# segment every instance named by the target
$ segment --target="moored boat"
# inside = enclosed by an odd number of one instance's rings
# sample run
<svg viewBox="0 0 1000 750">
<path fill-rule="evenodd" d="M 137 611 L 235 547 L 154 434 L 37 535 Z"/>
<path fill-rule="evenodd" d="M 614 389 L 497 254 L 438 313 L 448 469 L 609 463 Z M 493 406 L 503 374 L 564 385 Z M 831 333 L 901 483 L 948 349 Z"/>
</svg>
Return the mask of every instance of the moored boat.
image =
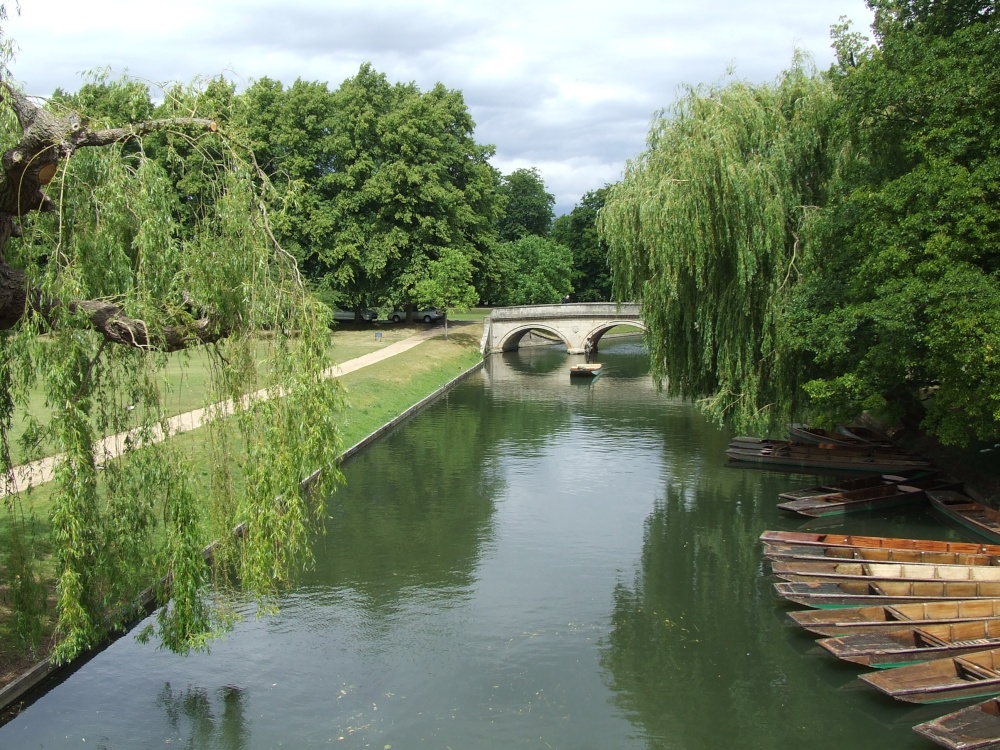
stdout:
<svg viewBox="0 0 1000 750">
<path fill-rule="evenodd" d="M 793 424 L 788 427 L 789 437 L 795 441 L 821 444 L 819 443 L 847 445 L 866 445 L 867 441 L 821 428 L 810 427 L 805 425 Z"/>
<path fill-rule="evenodd" d="M 865 547 L 848 547 L 808 545 L 793 545 L 773 543 L 764 543 L 764 556 L 770 560 L 827 562 L 836 561 L 890 562 L 918 564 L 1000 566 L 1000 555 L 992 555 L 975 553 Z"/>
<path fill-rule="evenodd" d="M 913 727 L 914 731 L 939 745 L 952 750 L 997 750 L 1000 746 L 1000 699 L 992 698 L 975 705 L 964 707 L 959 710 Z"/>
<path fill-rule="evenodd" d="M 779 509 L 811 517 L 824 517 L 856 512 L 869 512 L 913 504 L 926 500 L 926 492 L 930 490 L 939 490 L 961 488 L 961 482 L 949 477 L 937 476 L 920 479 L 909 480 L 905 483 L 888 483 L 878 486 L 819 495 L 791 500 L 778 504 Z"/>
<path fill-rule="evenodd" d="M 774 583 L 776 592 L 785 599 L 809 607 L 821 609 L 892 604 L 892 605 L 933 601 L 975 599 L 1000 599 L 1000 582 L 994 581 L 871 581 L 845 580 L 841 581 L 793 582 L 781 581 Z"/>
<path fill-rule="evenodd" d="M 958 542 L 935 540 L 840 534 L 769 530 L 764 530 L 758 539 L 765 544 L 770 543 L 848 547 L 860 547 L 890 549 L 980 553 L 1000 556 L 1000 544 L 994 545 L 975 542 Z"/>
<path fill-rule="evenodd" d="M 888 472 L 929 467 L 930 463 L 921 457 L 895 449 L 876 446 L 844 446 L 824 444 L 808 444 L 785 441 L 759 441 L 755 443 L 753 438 L 736 438 L 730 444 L 726 451 L 732 463 L 746 463 L 789 468 L 818 470 L 822 472 L 841 471 Z"/>
<path fill-rule="evenodd" d="M 906 482 L 908 480 L 917 479 L 940 473 L 935 470 L 921 469 L 917 469 L 890 473 L 875 473 L 849 478 L 837 478 L 823 484 L 783 492 L 778 495 L 780 499 L 788 501 L 835 493 L 864 489 L 894 483 Z"/>
<path fill-rule="evenodd" d="M 794 424 L 788 427 L 789 437 L 793 440 L 802 442 L 821 443 L 840 445 L 876 445 L 891 446 L 895 445 L 891 439 L 883 435 L 877 435 L 872 431 L 867 433 L 870 437 L 864 437 L 845 428 L 838 431 L 834 431 L 802 425 Z"/>
<path fill-rule="evenodd" d="M 884 693 L 900 700 L 913 703 L 930 703 L 979 698 L 1000 694 L 1000 649 L 991 649 L 961 656 L 945 657 L 921 663 L 873 672 L 860 675 L 860 679 Z"/>
<path fill-rule="evenodd" d="M 960 656 L 992 648 L 1000 648 L 1000 620 L 979 620 L 970 622 L 912 626 L 872 633 L 854 633 L 820 639 L 818 644 L 833 655 L 843 660 L 871 667 L 890 668 L 951 656 Z"/>
<path fill-rule="evenodd" d="M 954 522 L 971 531 L 996 543 L 1000 543 L 1000 511 L 975 501 L 971 498 L 958 492 L 942 490 L 943 491 L 928 491 L 927 496 L 933 508 Z"/>
<path fill-rule="evenodd" d="M 772 564 L 772 570 L 776 576 L 788 581 L 838 581 L 843 580 L 874 581 L 904 581 L 923 582 L 946 581 L 1000 581 L 1000 566 L 916 564 L 906 563 L 885 563 L 821 561 L 817 562 L 774 560 Z"/>
<path fill-rule="evenodd" d="M 801 627 L 815 634 L 826 636 L 844 635 L 860 632 L 872 633 L 899 629 L 900 627 L 994 620 L 1000 622 L 1000 599 L 974 599 L 970 600 L 921 602 L 906 604 L 896 604 L 830 609 L 813 609 L 788 612 L 788 616 Z"/>
</svg>

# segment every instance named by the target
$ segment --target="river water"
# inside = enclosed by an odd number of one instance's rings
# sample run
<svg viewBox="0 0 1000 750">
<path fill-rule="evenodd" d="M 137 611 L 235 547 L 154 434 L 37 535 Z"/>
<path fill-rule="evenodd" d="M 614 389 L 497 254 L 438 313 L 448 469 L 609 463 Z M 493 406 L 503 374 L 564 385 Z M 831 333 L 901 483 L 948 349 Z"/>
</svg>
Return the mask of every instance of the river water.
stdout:
<svg viewBox="0 0 1000 750">
<path fill-rule="evenodd" d="M 591 382 L 569 382 L 565 350 L 537 349 L 491 358 L 486 367 L 429 409 L 345 465 L 348 485 L 331 500 L 326 534 L 316 542 L 317 565 L 282 599 L 280 614 L 257 619 L 252 612 L 208 653 L 181 657 L 123 637 L 0 729 L 2 750 L 69 748 L 314 748 L 527 748 L 716 750 L 720 748 L 932 748 L 909 727 L 945 712 L 940 708 L 913 708 L 882 697 L 855 679 L 861 668 L 836 662 L 786 618 L 790 606 L 777 599 L 756 538 L 764 528 L 795 529 L 804 525 L 774 508 L 780 490 L 816 483 L 816 477 L 726 467 L 724 451 L 731 435 L 708 422 L 689 404 L 665 398 L 652 387 L 641 339 L 601 342 L 605 374 Z M 889 518 L 867 517 L 829 530 L 957 539 L 927 511 L 915 510 Z"/>
</svg>

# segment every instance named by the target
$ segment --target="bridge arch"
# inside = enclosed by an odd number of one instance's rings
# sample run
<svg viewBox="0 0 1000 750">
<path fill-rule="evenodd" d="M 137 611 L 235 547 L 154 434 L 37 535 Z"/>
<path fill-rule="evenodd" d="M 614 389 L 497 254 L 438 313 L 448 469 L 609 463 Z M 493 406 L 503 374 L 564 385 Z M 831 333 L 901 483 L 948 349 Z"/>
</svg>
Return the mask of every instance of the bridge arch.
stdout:
<svg viewBox="0 0 1000 750">
<path fill-rule="evenodd" d="M 539 323 L 531 323 L 513 329 L 505 333 L 497 344 L 497 350 L 505 352 L 516 351 L 519 347 L 520 342 L 525 336 L 534 331 L 541 331 L 550 334 L 569 348 L 572 344 L 554 327 Z"/>
<path fill-rule="evenodd" d="M 585 336 L 585 344 L 589 341 L 591 351 L 596 352 L 600 341 L 609 331 L 621 326 L 626 326 L 637 329 L 636 333 L 640 332 L 645 333 L 647 329 L 645 325 L 642 321 L 632 320 L 619 320 L 608 322 L 597 327 Z"/>
</svg>

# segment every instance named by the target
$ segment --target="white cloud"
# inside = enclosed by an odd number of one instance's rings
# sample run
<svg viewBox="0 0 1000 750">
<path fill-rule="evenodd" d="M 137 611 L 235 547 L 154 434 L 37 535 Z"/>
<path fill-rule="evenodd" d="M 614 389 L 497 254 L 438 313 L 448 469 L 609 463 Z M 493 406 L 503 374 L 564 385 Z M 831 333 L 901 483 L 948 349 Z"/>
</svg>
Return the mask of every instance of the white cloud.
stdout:
<svg viewBox="0 0 1000 750">
<path fill-rule="evenodd" d="M 586 192 L 619 178 L 626 161 L 642 150 L 652 114 L 673 102 L 681 85 L 720 81 L 731 65 L 739 77 L 756 81 L 773 80 L 790 62 L 796 47 L 813 53 L 820 68 L 830 64 L 829 29 L 842 14 L 853 18 L 859 30 L 866 31 L 872 15 L 862 0 L 769 0 L 768 4 L 726 0 L 697 4 L 684 0 L 619 0 L 615 3 L 561 0 L 509 0 L 503 4 L 449 0 L 217 0 L 213 3 L 179 0 L 166 4 L 124 0 L 98 0 L 85 8 L 64 0 L 30 0 L 8 21 L 6 31 L 22 47 L 11 70 L 31 94 L 47 95 L 57 87 L 72 90 L 80 86 L 82 71 L 106 66 L 154 82 L 182 81 L 223 73 L 240 84 L 265 76 L 290 84 L 297 78 L 327 82 L 334 89 L 367 61 L 392 80 L 413 81 L 425 89 L 438 82 L 463 92 L 477 125 L 477 139 L 497 146 L 496 166 L 505 172 L 518 167 L 538 166 L 561 211 L 569 210 Z"/>
</svg>

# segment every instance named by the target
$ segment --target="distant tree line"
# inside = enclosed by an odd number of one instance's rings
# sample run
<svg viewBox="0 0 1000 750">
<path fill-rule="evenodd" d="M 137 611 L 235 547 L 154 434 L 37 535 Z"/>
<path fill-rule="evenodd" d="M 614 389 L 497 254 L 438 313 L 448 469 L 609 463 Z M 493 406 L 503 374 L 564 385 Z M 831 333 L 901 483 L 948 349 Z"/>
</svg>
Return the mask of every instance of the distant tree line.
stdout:
<svg viewBox="0 0 1000 750">
<path fill-rule="evenodd" d="M 758 85 L 740 81 L 691 88 L 653 123 L 646 151 L 628 164 L 623 180 L 607 191 L 599 235 L 608 243 L 616 295 L 643 302 L 655 374 L 671 393 L 702 400 L 711 412 L 745 430 L 769 431 L 798 418 L 831 425 L 869 412 L 897 424 L 920 428 L 953 445 L 1000 439 L 1000 141 L 1000 22 L 995 1 L 868 0 L 875 15 L 873 46 L 843 20 L 833 29 L 837 63 L 821 74 L 802 56 L 773 83 Z"/>
<path fill-rule="evenodd" d="M 434 305 L 460 309 L 480 303 L 519 304 L 554 302 L 575 291 L 578 299 L 606 299 L 611 290 L 605 255 L 597 263 L 598 245 L 593 227 L 596 194 L 588 195 L 569 220 L 562 216 L 553 228 L 553 201 L 537 169 L 518 169 L 504 176 L 489 163 L 495 147 L 475 142 L 473 122 L 461 93 L 438 84 L 425 93 L 412 83 L 393 83 L 367 64 L 333 91 L 324 83 L 296 80 L 290 87 L 266 77 L 256 81 L 240 94 L 225 78 L 211 79 L 199 94 L 199 110 L 226 127 L 237 127 L 249 134 L 259 176 L 275 186 L 269 209 L 277 242 L 292 255 L 317 296 L 331 307 L 389 310 L 406 306 Z M 99 75 L 75 93 L 56 91 L 51 106 L 75 109 L 85 116 L 114 124 L 178 115 L 186 99 L 177 91 L 155 107 L 144 84 Z M 200 153 L 184 138 L 166 137 L 146 147 L 174 180 L 179 208 L 193 227 L 201 207 L 213 199 L 201 166 L 213 155 Z"/>
</svg>

